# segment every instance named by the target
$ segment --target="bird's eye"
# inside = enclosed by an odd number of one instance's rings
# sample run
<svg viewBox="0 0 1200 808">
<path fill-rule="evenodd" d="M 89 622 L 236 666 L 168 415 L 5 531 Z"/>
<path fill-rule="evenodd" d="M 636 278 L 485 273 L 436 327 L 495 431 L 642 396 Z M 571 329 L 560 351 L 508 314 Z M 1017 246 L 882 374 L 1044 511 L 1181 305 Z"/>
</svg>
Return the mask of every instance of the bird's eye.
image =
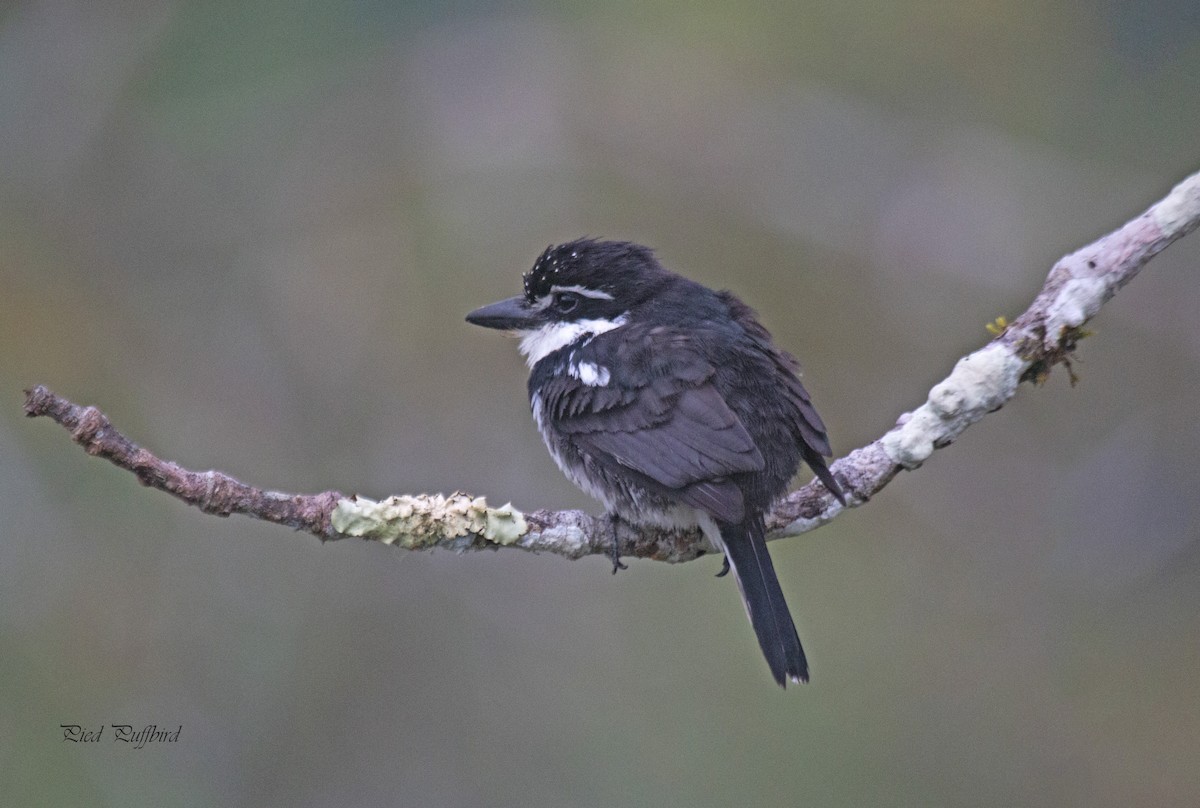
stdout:
<svg viewBox="0 0 1200 808">
<path fill-rule="evenodd" d="M 574 311 L 578 307 L 579 300 L 576 295 L 569 293 L 558 293 L 554 298 L 552 304 L 555 311 L 561 314 L 568 314 Z"/>
</svg>

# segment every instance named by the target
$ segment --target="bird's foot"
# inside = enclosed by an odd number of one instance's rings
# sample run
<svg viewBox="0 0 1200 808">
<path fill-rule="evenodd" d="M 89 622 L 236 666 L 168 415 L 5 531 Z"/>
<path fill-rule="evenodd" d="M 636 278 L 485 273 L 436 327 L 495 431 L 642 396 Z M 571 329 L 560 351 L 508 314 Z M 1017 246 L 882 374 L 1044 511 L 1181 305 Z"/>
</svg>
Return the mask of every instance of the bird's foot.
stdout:
<svg viewBox="0 0 1200 808">
<path fill-rule="evenodd" d="M 611 539 L 610 556 L 612 563 L 612 574 L 616 574 L 620 570 L 628 569 L 628 566 L 620 561 L 620 555 L 619 538 L 617 528 L 617 524 L 620 518 L 614 513 L 609 513 L 609 522 L 611 533 Z"/>
<path fill-rule="evenodd" d="M 729 573 L 730 569 L 730 563 L 727 555 L 723 557 L 722 569 L 714 576 L 719 578 L 725 576 Z"/>
</svg>

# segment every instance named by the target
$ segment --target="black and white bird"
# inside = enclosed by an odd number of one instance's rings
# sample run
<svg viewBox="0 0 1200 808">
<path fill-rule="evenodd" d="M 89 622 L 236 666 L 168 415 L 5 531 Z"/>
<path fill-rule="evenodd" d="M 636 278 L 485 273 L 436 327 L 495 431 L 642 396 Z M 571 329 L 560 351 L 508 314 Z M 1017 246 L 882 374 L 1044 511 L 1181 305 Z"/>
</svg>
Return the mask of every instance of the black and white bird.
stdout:
<svg viewBox="0 0 1200 808">
<path fill-rule="evenodd" d="M 533 417 L 557 465 L 579 487 L 602 502 L 610 515 L 638 524 L 701 529 L 711 543 L 724 552 L 727 568 L 734 572 L 749 617 L 774 679 L 781 685 L 808 680 L 808 664 L 766 546 L 764 516 L 805 461 L 836 498 L 846 501 L 824 458 L 832 454 L 824 426 L 799 378 L 797 360 L 775 346 L 753 311 L 727 290 L 718 292 L 664 269 L 650 249 L 633 243 L 584 239 L 547 248 L 524 278 L 524 294 L 480 308 L 467 316 L 467 322 L 516 334 L 531 371 L 528 388 Z"/>
</svg>

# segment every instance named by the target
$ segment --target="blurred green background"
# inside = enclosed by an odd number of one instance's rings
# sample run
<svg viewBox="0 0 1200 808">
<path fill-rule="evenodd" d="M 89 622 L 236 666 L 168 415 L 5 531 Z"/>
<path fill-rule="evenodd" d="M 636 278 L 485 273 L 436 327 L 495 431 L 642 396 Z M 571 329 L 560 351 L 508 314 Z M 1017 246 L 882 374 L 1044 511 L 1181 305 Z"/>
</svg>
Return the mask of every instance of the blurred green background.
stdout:
<svg viewBox="0 0 1200 808">
<path fill-rule="evenodd" d="M 1077 388 L 1059 371 L 863 507 L 817 533 L 773 545 L 775 560 L 813 664 L 813 684 L 782 692 L 771 683 L 733 589 L 714 558 L 679 566 L 639 561 L 615 579 L 601 557 L 574 562 L 519 553 L 413 555 L 360 541 L 330 544 L 242 518 L 220 520 L 140 487 L 131 475 L 84 455 L 56 425 L 21 418 L 21 388 L 37 383 L 104 410 L 137 442 L 192 469 L 219 468 L 251 483 L 287 491 L 390 493 L 464 490 L 524 507 L 596 507 L 558 474 L 530 421 L 515 344 L 463 323 L 467 310 L 519 290 L 519 277 L 546 244 L 587 234 L 648 242 L 668 265 L 711 285 L 734 287 L 801 361 L 840 454 L 877 437 L 987 335 L 984 323 L 1022 311 L 1056 258 L 1132 217 L 1200 165 L 1200 6 L 1192 0 L 777 3 L 184 2 L 180 1 L 5 3 L 0 19 L 0 785 L 6 805 L 821 806 L 1200 805 L 1200 432 L 1195 411 L 1200 374 L 1200 234 L 1176 244 L 1104 310 L 1081 348 Z M 184 726 L 177 745 L 63 744 L 59 724 Z"/>
</svg>

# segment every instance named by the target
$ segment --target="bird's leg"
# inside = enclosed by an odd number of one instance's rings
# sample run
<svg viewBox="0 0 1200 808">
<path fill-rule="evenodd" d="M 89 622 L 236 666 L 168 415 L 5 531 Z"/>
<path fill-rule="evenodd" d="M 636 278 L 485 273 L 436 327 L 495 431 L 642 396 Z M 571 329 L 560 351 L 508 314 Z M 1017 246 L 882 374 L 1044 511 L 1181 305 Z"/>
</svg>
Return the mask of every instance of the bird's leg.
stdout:
<svg viewBox="0 0 1200 808">
<path fill-rule="evenodd" d="M 619 542 L 619 538 L 617 528 L 617 524 L 620 518 L 615 512 L 608 512 L 608 516 L 611 533 L 611 548 L 610 552 L 612 564 L 612 574 L 616 574 L 620 570 L 628 569 L 627 565 L 620 561 Z"/>
<path fill-rule="evenodd" d="M 730 569 L 730 564 L 729 560 L 728 555 L 724 555 L 721 570 L 714 576 L 719 578 L 725 576 L 729 573 Z"/>
</svg>

